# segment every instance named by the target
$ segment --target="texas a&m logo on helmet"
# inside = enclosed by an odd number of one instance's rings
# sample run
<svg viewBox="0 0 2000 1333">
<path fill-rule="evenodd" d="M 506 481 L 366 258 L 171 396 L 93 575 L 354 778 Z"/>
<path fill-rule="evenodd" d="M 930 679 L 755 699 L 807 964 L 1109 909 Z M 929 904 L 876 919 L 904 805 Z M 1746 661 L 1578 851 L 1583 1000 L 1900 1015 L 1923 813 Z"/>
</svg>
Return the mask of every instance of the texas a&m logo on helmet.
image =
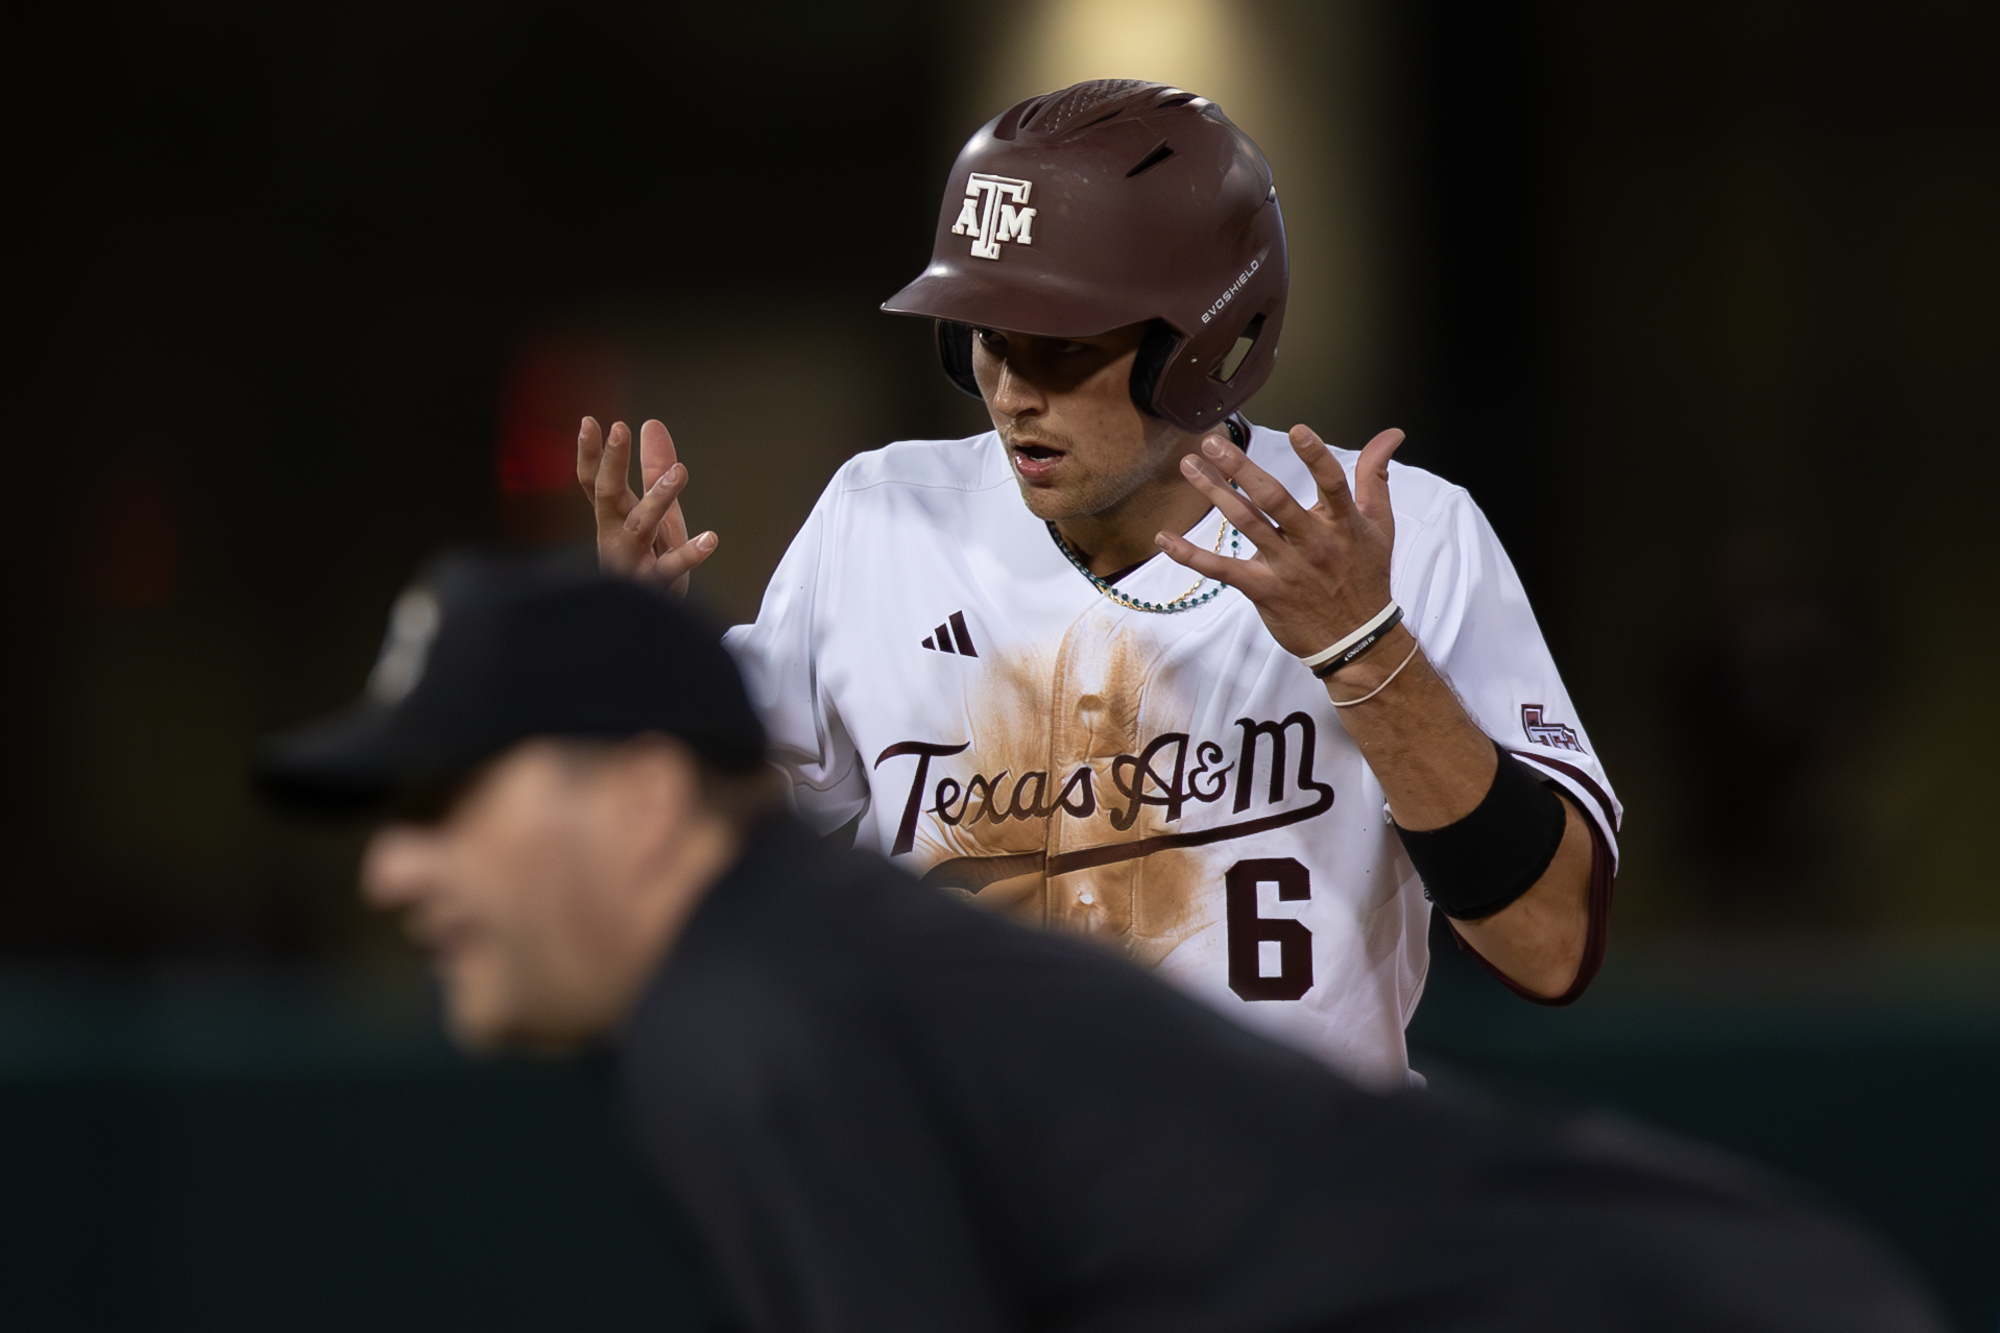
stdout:
<svg viewBox="0 0 2000 1333">
<path fill-rule="evenodd" d="M 974 172 L 969 177 L 964 201 L 951 234 L 972 236 L 971 255 L 997 261 L 1001 243 L 1010 241 L 1025 245 L 1032 245 L 1032 225 L 1037 209 L 1025 207 L 1033 186 L 1026 180 Z"/>
</svg>

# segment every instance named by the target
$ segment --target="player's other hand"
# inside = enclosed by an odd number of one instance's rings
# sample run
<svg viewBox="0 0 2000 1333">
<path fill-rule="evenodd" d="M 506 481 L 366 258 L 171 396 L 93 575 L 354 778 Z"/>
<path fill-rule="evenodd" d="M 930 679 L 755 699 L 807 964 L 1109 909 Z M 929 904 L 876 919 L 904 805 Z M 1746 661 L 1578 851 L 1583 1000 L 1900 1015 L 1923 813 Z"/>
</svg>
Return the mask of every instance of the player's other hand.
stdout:
<svg viewBox="0 0 2000 1333">
<path fill-rule="evenodd" d="M 678 462 L 672 437 L 663 423 L 650 419 L 641 427 L 641 472 L 644 494 L 635 494 L 629 482 L 631 435 L 625 422 L 614 423 L 607 436 L 593 417 L 584 417 L 580 427 L 577 458 L 578 480 L 592 501 L 596 517 L 597 549 L 601 569 L 666 588 L 676 596 L 685 596 L 692 571 L 717 549 L 718 535 L 710 530 L 690 539 L 679 499 L 687 480 L 687 468 Z"/>
<path fill-rule="evenodd" d="M 1200 453 L 1183 459 L 1183 473 L 1256 548 L 1258 554 L 1250 560 L 1231 559 L 1196 547 L 1177 535 L 1161 532 L 1156 542 L 1172 559 L 1204 575 L 1239 589 L 1253 602 L 1274 638 L 1289 651 L 1305 657 L 1333 644 L 1381 611 L 1390 600 L 1389 573 L 1394 534 L 1387 464 L 1405 434 L 1392 428 L 1370 439 L 1357 460 L 1352 491 L 1340 462 L 1310 428 L 1296 424 L 1289 433 L 1290 443 L 1317 483 L 1317 501 L 1308 509 L 1223 435 L 1204 438 Z"/>
</svg>

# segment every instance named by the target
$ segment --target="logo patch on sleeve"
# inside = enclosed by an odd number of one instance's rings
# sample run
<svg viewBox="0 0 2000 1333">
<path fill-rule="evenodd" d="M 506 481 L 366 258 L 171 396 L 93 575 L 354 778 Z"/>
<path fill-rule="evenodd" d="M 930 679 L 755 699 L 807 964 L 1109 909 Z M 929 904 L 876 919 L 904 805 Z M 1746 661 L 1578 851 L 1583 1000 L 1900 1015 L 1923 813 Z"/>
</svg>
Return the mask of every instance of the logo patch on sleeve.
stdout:
<svg viewBox="0 0 2000 1333">
<path fill-rule="evenodd" d="M 1521 708 L 1522 727 L 1529 743 L 1581 753 L 1586 753 L 1573 728 L 1567 725 L 1546 720 L 1544 716 L 1544 704 L 1524 704 Z"/>
</svg>

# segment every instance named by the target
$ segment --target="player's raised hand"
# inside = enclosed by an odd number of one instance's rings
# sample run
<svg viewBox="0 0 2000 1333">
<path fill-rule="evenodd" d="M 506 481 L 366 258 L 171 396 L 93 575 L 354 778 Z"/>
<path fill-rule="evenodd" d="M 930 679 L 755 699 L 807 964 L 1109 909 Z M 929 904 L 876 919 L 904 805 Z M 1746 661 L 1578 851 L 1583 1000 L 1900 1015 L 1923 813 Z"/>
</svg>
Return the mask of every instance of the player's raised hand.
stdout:
<svg viewBox="0 0 2000 1333">
<path fill-rule="evenodd" d="M 621 574 L 666 588 L 678 596 L 685 596 L 692 570 L 715 551 L 719 539 L 712 530 L 689 539 L 679 499 L 687 479 L 687 468 L 678 462 L 670 433 L 658 420 L 646 421 L 641 431 L 641 460 L 644 495 L 634 493 L 629 482 L 631 434 L 624 422 L 614 423 L 607 436 L 594 418 L 584 417 L 578 435 L 578 479 L 594 505 L 600 567 L 607 572 Z"/>
<path fill-rule="evenodd" d="M 1383 431 L 1368 442 L 1356 463 L 1353 490 L 1338 460 L 1309 427 L 1296 425 L 1289 440 L 1317 483 L 1318 498 L 1310 509 L 1299 504 L 1284 487 L 1222 435 L 1205 438 L 1200 455 L 1183 459 L 1183 473 L 1258 550 L 1254 559 L 1238 561 L 1197 547 L 1177 535 L 1161 532 L 1155 541 L 1171 558 L 1205 576 L 1239 589 L 1249 598 L 1280 645 L 1301 657 L 1320 651 L 1374 617 L 1390 601 L 1389 572 L 1394 533 L 1388 482 L 1388 462 L 1405 435 L 1397 429 Z"/>
</svg>

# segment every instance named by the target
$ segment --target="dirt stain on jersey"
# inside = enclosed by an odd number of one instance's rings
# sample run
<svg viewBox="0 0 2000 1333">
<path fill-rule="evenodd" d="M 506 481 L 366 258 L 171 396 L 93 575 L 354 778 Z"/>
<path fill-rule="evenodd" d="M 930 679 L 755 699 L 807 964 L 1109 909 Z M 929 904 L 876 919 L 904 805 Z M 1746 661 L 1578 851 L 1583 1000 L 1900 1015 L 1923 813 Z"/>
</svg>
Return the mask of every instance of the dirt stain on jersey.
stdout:
<svg viewBox="0 0 2000 1333">
<path fill-rule="evenodd" d="M 1155 688 L 1161 651 L 1119 615 L 1091 614 L 1073 624 L 1053 658 L 995 658 L 967 699 L 969 743 L 961 756 L 940 757 L 920 797 L 922 818 L 913 843 L 940 884 L 972 892 L 975 900 L 1031 923 L 1092 936 L 1147 964 L 1155 963 L 1213 916 L 1196 875 L 1198 858 L 1167 849 L 1049 876 L 1046 867 L 1063 854 L 1138 842 L 1170 828 L 1168 812 L 1131 794 L 1148 790 L 1146 772 L 1134 762 L 1152 738 L 1185 726 L 1185 719 L 1149 715 L 1149 707 L 1176 698 L 1176 691 Z"/>
<path fill-rule="evenodd" d="M 1049 747 L 1052 662 L 1045 654 L 993 655 L 966 688 L 967 743 L 961 763 L 950 757 L 935 760 L 921 788 L 909 791 L 919 815 L 912 848 L 926 866 L 950 863 L 965 869 L 941 887 L 963 889 L 982 905 L 998 908 L 1033 924 L 1043 924 L 1041 866 L 1046 859 L 1052 772 Z M 880 782 L 885 795 L 896 791 L 901 777 Z"/>
</svg>

